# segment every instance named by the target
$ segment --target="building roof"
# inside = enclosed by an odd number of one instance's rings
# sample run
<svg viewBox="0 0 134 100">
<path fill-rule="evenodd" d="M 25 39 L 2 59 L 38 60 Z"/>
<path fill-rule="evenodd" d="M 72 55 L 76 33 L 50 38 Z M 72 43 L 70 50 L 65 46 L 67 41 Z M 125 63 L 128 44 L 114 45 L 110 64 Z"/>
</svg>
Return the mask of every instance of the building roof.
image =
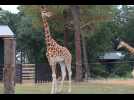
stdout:
<svg viewBox="0 0 134 100">
<path fill-rule="evenodd" d="M 14 37 L 14 33 L 12 31 L 9 27 L 8 25 L 0 25 L 0 37 Z"/>
</svg>

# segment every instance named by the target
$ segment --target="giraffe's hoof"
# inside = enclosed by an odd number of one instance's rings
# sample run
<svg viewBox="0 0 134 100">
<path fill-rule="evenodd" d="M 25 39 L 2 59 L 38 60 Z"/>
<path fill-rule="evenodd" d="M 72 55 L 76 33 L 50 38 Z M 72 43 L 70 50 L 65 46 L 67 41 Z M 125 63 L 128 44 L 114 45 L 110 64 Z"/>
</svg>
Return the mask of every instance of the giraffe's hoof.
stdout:
<svg viewBox="0 0 134 100">
<path fill-rule="evenodd" d="M 71 93 L 71 89 L 70 90 L 69 88 L 68 93 Z"/>
<path fill-rule="evenodd" d="M 60 88 L 59 87 L 58 92 L 61 92 L 62 90 L 62 88 Z"/>
<path fill-rule="evenodd" d="M 54 94 L 54 91 L 51 91 L 51 94 Z"/>
</svg>

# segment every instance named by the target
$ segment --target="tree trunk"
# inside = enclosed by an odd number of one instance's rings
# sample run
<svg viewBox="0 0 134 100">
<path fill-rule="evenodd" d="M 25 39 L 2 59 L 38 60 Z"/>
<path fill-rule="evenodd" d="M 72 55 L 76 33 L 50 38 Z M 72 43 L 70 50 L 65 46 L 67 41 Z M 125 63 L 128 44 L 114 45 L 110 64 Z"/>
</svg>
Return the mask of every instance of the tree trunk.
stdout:
<svg viewBox="0 0 134 100">
<path fill-rule="evenodd" d="M 76 81 L 82 81 L 82 69 L 81 54 L 81 49 L 80 34 L 80 7 L 77 5 L 71 5 L 70 7 L 72 14 L 74 27 L 75 35 L 75 41 L 76 55 Z"/>
<path fill-rule="evenodd" d="M 82 39 L 83 53 L 84 64 L 85 70 L 85 79 L 88 80 L 89 75 L 90 77 L 90 73 L 89 70 L 90 72 L 89 68 L 90 70 L 89 66 L 88 61 L 86 48 L 86 44 L 84 36 L 82 34 Z"/>
<path fill-rule="evenodd" d="M 64 46 L 67 47 L 68 47 L 68 32 L 65 28 L 64 33 Z"/>
<path fill-rule="evenodd" d="M 67 5 L 63 12 L 65 22 L 64 27 L 64 46 L 67 47 L 68 47 L 68 34 L 72 31 L 70 30 L 71 24 L 70 26 L 71 22 L 70 24 L 71 18 L 71 14 L 70 10 L 68 6 Z"/>
</svg>

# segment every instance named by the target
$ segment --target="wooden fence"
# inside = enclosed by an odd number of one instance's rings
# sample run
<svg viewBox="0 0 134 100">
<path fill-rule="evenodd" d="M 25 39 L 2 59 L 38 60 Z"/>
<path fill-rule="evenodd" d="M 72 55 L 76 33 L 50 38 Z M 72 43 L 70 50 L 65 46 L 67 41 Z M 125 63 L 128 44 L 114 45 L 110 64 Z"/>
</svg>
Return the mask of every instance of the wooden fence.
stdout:
<svg viewBox="0 0 134 100">
<path fill-rule="evenodd" d="M 16 64 L 16 77 L 15 80 L 16 78 L 16 83 L 22 83 L 22 64 Z"/>
<path fill-rule="evenodd" d="M 36 84 L 38 83 L 42 83 L 51 81 L 51 70 L 49 64 L 21 64 L 23 65 L 19 64 L 21 65 L 16 65 L 16 82 L 19 83 L 31 82 L 35 82 Z"/>
<path fill-rule="evenodd" d="M 22 82 L 29 81 L 34 81 L 35 79 L 35 64 L 22 64 Z"/>
<path fill-rule="evenodd" d="M 4 65 L 0 65 L 0 81 L 4 80 L 3 79 L 3 69 Z"/>
<path fill-rule="evenodd" d="M 16 73 L 16 77 L 15 79 L 16 83 L 21 83 L 30 82 L 28 81 L 36 83 L 41 83 L 48 82 L 52 80 L 51 74 L 51 70 L 49 64 L 16 64 L 16 71 L 15 69 Z M 0 81 L 3 81 L 3 68 L 4 64 L 3 67 L 1 64 L 0 69 Z"/>
</svg>

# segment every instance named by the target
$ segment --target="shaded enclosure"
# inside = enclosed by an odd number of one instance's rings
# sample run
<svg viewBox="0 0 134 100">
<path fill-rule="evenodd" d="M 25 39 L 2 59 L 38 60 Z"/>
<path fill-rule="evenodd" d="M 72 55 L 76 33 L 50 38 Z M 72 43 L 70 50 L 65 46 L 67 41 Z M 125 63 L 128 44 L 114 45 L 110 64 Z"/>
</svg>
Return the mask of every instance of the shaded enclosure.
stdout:
<svg viewBox="0 0 134 100">
<path fill-rule="evenodd" d="M 35 67 L 35 83 L 41 83 L 42 82 L 51 81 L 51 70 L 49 64 L 36 64 Z"/>
<path fill-rule="evenodd" d="M 0 81 L 2 81 L 3 77 L 3 73 L 4 61 L 4 40 L 3 42 L 2 38 L 0 38 Z"/>
</svg>

